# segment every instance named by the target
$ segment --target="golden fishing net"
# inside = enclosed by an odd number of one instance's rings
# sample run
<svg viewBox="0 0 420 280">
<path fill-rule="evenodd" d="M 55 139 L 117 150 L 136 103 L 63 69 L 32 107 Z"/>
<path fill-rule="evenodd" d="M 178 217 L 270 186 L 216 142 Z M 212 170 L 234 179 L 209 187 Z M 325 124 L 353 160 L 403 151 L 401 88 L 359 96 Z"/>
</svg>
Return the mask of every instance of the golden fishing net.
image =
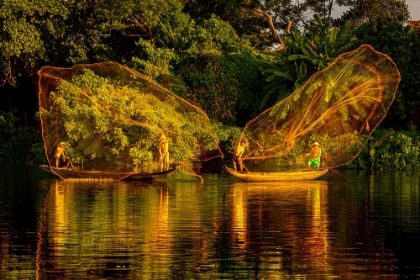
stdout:
<svg viewBox="0 0 420 280">
<path fill-rule="evenodd" d="M 134 70 L 114 62 L 105 62 L 91 65 L 78 65 L 70 68 L 44 67 L 39 71 L 39 102 L 41 122 L 46 155 L 50 166 L 55 166 L 54 152 L 58 144 L 63 141 L 67 146 L 66 151 L 76 169 L 99 170 L 120 170 L 136 172 L 152 172 L 159 171 L 158 143 L 163 134 L 168 139 L 170 160 L 171 165 L 177 165 L 181 171 L 200 176 L 199 172 L 200 162 L 221 156 L 218 139 L 204 111 L 176 95 L 140 73 Z M 55 170 L 56 174 L 60 176 L 60 170 Z"/>
<path fill-rule="evenodd" d="M 341 55 L 327 68 L 314 74 L 305 84 L 287 98 L 248 122 L 236 144 L 242 139 L 248 141 L 248 146 L 243 155 L 244 164 L 248 167 L 258 168 L 265 171 L 270 171 L 303 167 L 307 166 L 309 149 L 312 143 L 318 142 L 322 147 L 321 167 L 332 168 L 344 165 L 352 161 L 362 150 L 371 134 L 384 118 L 394 99 L 400 79 L 399 71 L 389 56 L 375 51 L 370 45 L 362 45 L 356 50 Z"/>
</svg>

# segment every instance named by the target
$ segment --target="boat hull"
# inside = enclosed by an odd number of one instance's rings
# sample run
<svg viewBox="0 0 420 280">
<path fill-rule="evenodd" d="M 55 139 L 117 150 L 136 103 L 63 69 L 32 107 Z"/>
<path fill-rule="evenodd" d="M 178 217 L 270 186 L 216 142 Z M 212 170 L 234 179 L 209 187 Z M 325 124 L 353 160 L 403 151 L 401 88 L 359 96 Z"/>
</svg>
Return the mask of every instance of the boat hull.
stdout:
<svg viewBox="0 0 420 280">
<path fill-rule="evenodd" d="M 58 176 L 63 179 L 90 179 L 113 180 L 152 180 L 162 178 L 168 176 L 176 171 L 176 167 L 165 171 L 159 172 L 149 172 L 151 173 L 144 172 L 140 172 L 134 173 L 131 171 L 116 171 L 94 170 L 88 170 L 66 169 L 59 169 L 45 165 L 40 165 L 40 168 L 49 173 L 54 174 Z"/>
<path fill-rule="evenodd" d="M 168 176 L 176 171 L 176 168 L 172 168 L 165 171 L 149 173 L 140 173 L 142 172 L 132 174 L 129 176 L 124 179 L 126 180 L 151 180 L 163 178 Z"/>
<path fill-rule="evenodd" d="M 290 181 L 304 181 L 317 179 L 327 173 L 330 169 L 310 169 L 293 171 L 293 170 L 289 171 L 279 172 L 240 172 L 233 169 L 225 166 L 224 169 L 230 174 L 236 178 L 242 181 L 249 182 L 267 182 Z"/>
</svg>

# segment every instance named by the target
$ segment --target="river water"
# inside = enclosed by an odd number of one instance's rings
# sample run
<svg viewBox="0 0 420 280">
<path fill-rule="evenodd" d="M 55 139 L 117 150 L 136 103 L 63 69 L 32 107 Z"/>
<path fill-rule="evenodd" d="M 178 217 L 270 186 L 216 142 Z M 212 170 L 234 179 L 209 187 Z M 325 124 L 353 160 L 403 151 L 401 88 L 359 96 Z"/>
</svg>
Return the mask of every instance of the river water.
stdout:
<svg viewBox="0 0 420 280">
<path fill-rule="evenodd" d="M 164 180 L 149 182 L 69 181 L 59 180 L 36 167 L 2 165 L 0 169 L 0 279 L 333 279 L 420 279 L 420 199 L 419 194 L 420 172 L 377 172 L 343 171 L 339 174 L 332 171 L 317 180 L 305 182 L 266 183 L 248 183 L 238 182 L 227 174 L 204 174 L 204 184 L 194 178 L 177 172 Z"/>
</svg>

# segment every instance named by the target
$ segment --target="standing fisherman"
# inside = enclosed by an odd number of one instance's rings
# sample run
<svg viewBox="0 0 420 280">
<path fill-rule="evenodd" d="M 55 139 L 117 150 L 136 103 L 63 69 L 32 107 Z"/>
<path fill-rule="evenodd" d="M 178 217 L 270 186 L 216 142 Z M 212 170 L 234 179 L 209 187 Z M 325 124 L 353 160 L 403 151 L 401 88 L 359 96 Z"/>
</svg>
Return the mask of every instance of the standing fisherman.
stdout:
<svg viewBox="0 0 420 280">
<path fill-rule="evenodd" d="M 237 164 L 236 166 L 237 162 L 239 166 L 239 170 L 242 172 L 244 168 L 246 169 L 243 164 L 242 156 L 244 152 L 246 147 L 248 144 L 245 140 L 241 140 L 235 148 L 233 154 L 232 159 L 233 165 L 235 172 L 237 169 Z"/>
<path fill-rule="evenodd" d="M 165 170 L 169 170 L 169 146 L 168 141 L 165 135 L 161 135 L 161 136 L 159 139 L 160 141 L 158 145 L 159 156 L 160 170 L 160 171 L 164 171 L 163 167 L 165 164 Z"/>
<path fill-rule="evenodd" d="M 308 167 L 314 167 L 319 168 L 320 166 L 321 148 L 319 143 L 318 142 L 314 142 L 311 146 L 311 151 L 308 155 L 312 156 L 308 162 Z"/>
</svg>

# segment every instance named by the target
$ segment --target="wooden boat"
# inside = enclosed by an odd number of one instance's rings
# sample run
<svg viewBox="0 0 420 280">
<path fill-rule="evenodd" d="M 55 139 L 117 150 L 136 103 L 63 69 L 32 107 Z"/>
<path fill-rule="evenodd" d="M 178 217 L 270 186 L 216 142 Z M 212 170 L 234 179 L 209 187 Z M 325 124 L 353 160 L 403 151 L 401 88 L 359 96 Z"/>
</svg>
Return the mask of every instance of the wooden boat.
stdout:
<svg viewBox="0 0 420 280">
<path fill-rule="evenodd" d="M 265 182 L 288 181 L 303 181 L 316 179 L 322 176 L 330 170 L 322 168 L 316 169 L 306 169 L 294 170 L 278 172 L 245 172 L 235 171 L 235 170 L 224 165 L 224 169 L 230 174 L 236 178 L 242 181 L 249 182 Z"/>
<path fill-rule="evenodd" d="M 128 177 L 125 178 L 125 180 L 152 180 L 166 177 L 175 172 L 177 168 L 175 167 L 176 168 L 171 168 L 165 171 L 155 172 L 150 173 L 144 172 L 140 172 L 132 174 Z"/>
<path fill-rule="evenodd" d="M 130 180 L 152 180 L 162 178 L 168 176 L 176 171 L 177 168 L 172 168 L 165 171 L 157 172 L 138 172 L 134 173 L 131 171 L 124 171 L 102 170 L 85 170 L 57 168 L 49 166 L 45 164 L 40 166 L 40 168 L 49 173 L 54 174 L 58 176 L 63 179 L 96 179 L 123 180 L 121 179 Z"/>
</svg>

